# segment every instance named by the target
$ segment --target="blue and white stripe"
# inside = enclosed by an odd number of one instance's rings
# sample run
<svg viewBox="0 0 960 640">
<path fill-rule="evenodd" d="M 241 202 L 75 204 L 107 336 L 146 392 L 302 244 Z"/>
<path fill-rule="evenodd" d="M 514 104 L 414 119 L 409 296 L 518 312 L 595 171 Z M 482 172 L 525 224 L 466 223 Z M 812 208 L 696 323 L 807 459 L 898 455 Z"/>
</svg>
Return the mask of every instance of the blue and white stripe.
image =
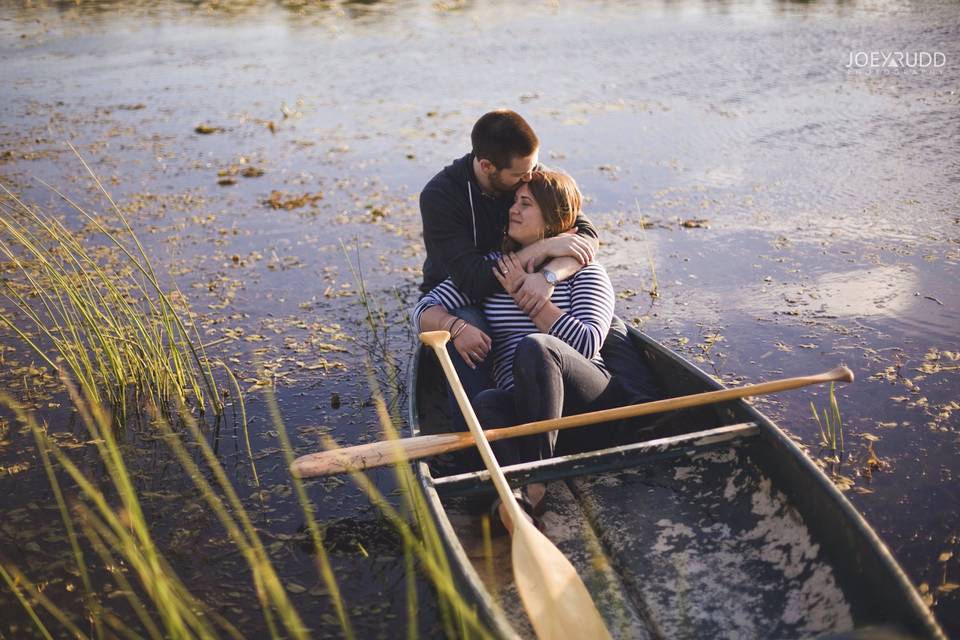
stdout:
<svg viewBox="0 0 960 640">
<path fill-rule="evenodd" d="M 609 329 L 614 310 L 615 296 L 607 273 L 601 265 L 592 262 L 570 278 L 556 285 L 551 300 L 563 313 L 550 328 L 548 333 L 560 339 L 600 367 L 604 366 L 600 354 L 600 349 Z M 494 380 L 499 388 L 509 390 L 513 388 L 513 361 L 517 346 L 525 336 L 539 332 L 533 322 L 516 304 L 510 295 L 500 291 L 480 302 L 491 329 Z M 420 332 L 420 315 L 429 307 L 440 305 L 449 312 L 457 308 L 477 303 L 457 288 L 449 277 L 420 299 L 411 314 L 415 331 Z"/>
</svg>

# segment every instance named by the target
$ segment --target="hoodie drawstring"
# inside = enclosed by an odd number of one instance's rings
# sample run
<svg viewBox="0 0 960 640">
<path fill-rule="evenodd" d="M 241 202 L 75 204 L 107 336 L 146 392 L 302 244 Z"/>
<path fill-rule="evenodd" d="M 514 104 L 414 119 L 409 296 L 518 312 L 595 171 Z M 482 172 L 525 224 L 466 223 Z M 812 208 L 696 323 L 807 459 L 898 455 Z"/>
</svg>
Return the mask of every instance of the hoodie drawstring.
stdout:
<svg viewBox="0 0 960 640">
<path fill-rule="evenodd" d="M 473 198 L 472 195 L 472 188 L 471 184 L 468 179 L 467 185 L 468 187 L 468 194 L 470 205 L 472 217 L 473 232 L 474 242 L 475 247 L 478 247 L 477 232 L 475 211 Z"/>
</svg>

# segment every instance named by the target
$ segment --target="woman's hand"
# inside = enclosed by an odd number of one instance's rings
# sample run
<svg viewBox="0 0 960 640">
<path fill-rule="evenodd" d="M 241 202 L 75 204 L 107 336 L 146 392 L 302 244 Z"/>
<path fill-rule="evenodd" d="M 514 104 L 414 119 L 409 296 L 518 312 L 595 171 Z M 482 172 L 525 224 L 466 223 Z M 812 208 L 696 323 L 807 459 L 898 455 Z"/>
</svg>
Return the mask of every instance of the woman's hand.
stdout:
<svg viewBox="0 0 960 640">
<path fill-rule="evenodd" d="M 521 288 L 526 278 L 533 270 L 533 259 L 529 261 L 525 269 L 515 253 L 509 253 L 502 256 L 499 260 L 497 265 L 494 269 L 494 273 L 506 292 L 512 296 Z"/>
<path fill-rule="evenodd" d="M 455 324 L 465 323 L 464 328 L 451 327 L 456 333 L 456 338 L 452 339 L 453 344 L 463 360 L 472 370 L 487 357 L 492 345 L 492 340 L 482 330 L 464 321 Z"/>
<path fill-rule="evenodd" d="M 525 267 L 520 262 L 516 255 L 511 253 L 502 257 L 494 271 L 495 276 L 521 309 L 531 318 L 537 315 L 550 299 L 554 289 L 541 274 L 534 272 L 534 266 L 532 258 Z"/>
</svg>

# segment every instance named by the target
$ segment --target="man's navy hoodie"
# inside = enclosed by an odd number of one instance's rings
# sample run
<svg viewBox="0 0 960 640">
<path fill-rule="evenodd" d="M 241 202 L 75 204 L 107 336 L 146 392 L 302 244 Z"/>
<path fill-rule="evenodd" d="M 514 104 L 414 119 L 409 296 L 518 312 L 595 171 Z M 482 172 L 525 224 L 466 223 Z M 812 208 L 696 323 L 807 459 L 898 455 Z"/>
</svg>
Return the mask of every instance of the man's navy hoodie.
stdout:
<svg viewBox="0 0 960 640">
<path fill-rule="evenodd" d="M 509 221 L 509 211 L 515 197 L 510 193 L 494 198 L 483 193 L 476 178 L 473 167 L 473 154 L 469 153 L 446 167 L 431 179 L 420 194 L 420 205 L 426 254 L 421 291 L 425 293 L 450 276 L 461 291 L 477 301 L 502 289 L 492 270 L 495 263 L 485 257 L 488 253 L 500 247 Z M 580 234 L 594 239 L 598 237 L 595 228 L 581 212 L 575 223 Z"/>
</svg>

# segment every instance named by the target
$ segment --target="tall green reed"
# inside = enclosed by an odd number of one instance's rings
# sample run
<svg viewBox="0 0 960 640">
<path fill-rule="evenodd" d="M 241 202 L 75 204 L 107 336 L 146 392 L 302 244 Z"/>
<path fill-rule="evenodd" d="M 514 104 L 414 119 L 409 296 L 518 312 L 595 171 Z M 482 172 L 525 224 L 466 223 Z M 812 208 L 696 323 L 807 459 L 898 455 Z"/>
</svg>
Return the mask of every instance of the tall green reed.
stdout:
<svg viewBox="0 0 960 640">
<path fill-rule="evenodd" d="M 813 418 L 818 426 L 820 434 L 822 447 L 829 447 L 831 454 L 843 456 L 844 452 L 844 445 L 842 420 L 835 392 L 834 382 L 830 384 L 828 406 L 822 410 L 822 421 L 812 401 L 810 403 Z"/>
<path fill-rule="evenodd" d="M 108 637 L 105 627 L 124 637 L 177 638 L 243 637 L 243 633 L 219 615 L 211 605 L 196 597 L 177 575 L 158 547 L 106 409 L 64 380 L 75 407 L 96 448 L 106 476 L 106 486 L 86 476 L 79 467 L 25 408 L 7 394 L 0 393 L 0 404 L 12 409 L 18 420 L 32 431 L 70 540 L 73 560 L 85 586 L 85 616 L 92 621 L 94 638 Z M 183 472 L 189 477 L 246 562 L 270 637 L 307 638 L 310 632 L 293 605 L 257 531 L 221 465 L 192 417 L 187 416 L 185 433 L 177 433 L 156 413 L 156 427 Z M 460 596 L 439 535 L 428 512 L 424 496 L 408 465 L 396 466 L 403 510 L 397 510 L 365 474 L 353 473 L 354 480 L 400 533 L 410 569 L 413 562 L 437 589 L 446 637 L 485 638 L 491 635 L 479 619 L 473 605 Z M 37 607 L 49 614 L 74 637 L 90 637 L 11 562 L 0 560 L 0 574 L 27 611 L 42 636 L 58 637 L 37 614 Z M 336 609 L 344 638 L 354 636 L 309 498 L 299 479 L 293 482 L 316 553 L 318 572 Z M 109 573 L 136 619 L 125 621 L 102 602 L 104 590 L 92 582 L 90 556 L 82 547 L 92 549 L 102 568 L 129 566 L 130 576 L 120 569 Z M 396 439 L 399 418 L 391 415 L 372 378 L 377 416 L 386 437 Z M 269 400 L 272 421 L 278 431 L 288 465 L 294 457 L 276 402 Z M 418 637 L 412 574 L 408 578 L 408 637 Z M 81 500 L 67 498 L 56 471 L 66 472 Z"/>
<path fill-rule="evenodd" d="M 4 283 L 17 315 L 2 312 L 0 319 L 59 375 L 98 455 L 103 476 L 91 479 L 25 407 L 14 398 L 0 391 L 0 400 L 33 435 L 70 544 L 70 556 L 83 585 L 83 614 L 91 627 L 86 631 L 8 559 L 0 559 L 0 576 L 44 637 L 63 635 L 39 617 L 43 611 L 73 637 L 236 638 L 243 635 L 210 604 L 197 597 L 178 576 L 156 542 L 148 516 L 113 426 L 127 422 L 132 408 L 145 408 L 151 425 L 246 562 L 250 580 L 270 637 L 306 638 L 310 633 L 294 606 L 256 528 L 189 406 L 223 412 L 224 404 L 203 345 L 179 291 L 165 292 L 144 250 L 123 213 L 81 157 L 85 167 L 111 205 L 123 229 L 116 232 L 53 187 L 48 187 L 81 214 L 114 253 L 90 247 L 90 234 L 73 231 L 55 217 L 37 212 L 0 184 L 9 201 L 0 200 L 0 252 L 16 277 Z M 444 629 L 448 637 L 490 637 L 473 607 L 458 593 L 442 542 L 414 476 L 408 465 L 397 465 L 403 510 L 396 510 L 365 475 L 354 474 L 354 479 L 400 533 L 407 556 L 408 637 L 417 637 L 414 564 L 437 590 Z M 294 487 L 316 553 L 318 574 L 330 595 L 343 635 L 353 637 L 352 625 L 323 546 L 322 532 L 303 486 L 295 478 Z M 386 343 L 388 333 L 381 308 L 375 310 L 357 267 L 369 325 L 382 332 L 376 341 L 389 368 L 390 406 L 397 407 L 402 393 L 399 371 Z M 400 418 L 392 414 L 371 377 L 379 423 L 387 437 L 396 438 Z M 105 601 L 103 584 L 95 580 L 112 580 L 134 617 L 118 615 Z M 231 371 L 227 370 L 240 411 L 254 482 L 260 486 L 250 444 L 243 396 Z M 292 459 L 292 447 L 273 399 L 269 408 L 288 464 Z M 71 487 L 60 486 L 65 473 Z"/>
<path fill-rule="evenodd" d="M 94 507 L 78 502 L 72 511 L 61 497 L 57 502 L 63 519 L 71 524 L 67 525 L 78 573 L 88 574 L 88 563 L 80 548 L 74 525 L 78 521 L 99 555 L 106 549 L 110 560 L 119 555 L 139 578 L 140 587 L 154 607 L 154 616 L 149 615 L 140 596 L 134 590 L 122 589 L 123 594 L 144 625 L 144 629 L 150 637 L 212 637 L 211 627 L 205 616 L 197 615 L 203 606 L 188 591 L 159 552 L 140 504 L 131 475 L 121 455 L 108 414 L 90 392 L 83 398 L 70 383 L 65 382 L 73 403 L 97 450 L 109 485 L 120 505 L 113 507 L 106 494 L 97 487 L 99 483 L 88 478 L 71 458 L 50 438 L 34 416 L 7 394 L 0 395 L 0 402 L 12 410 L 20 422 L 32 432 L 37 443 L 49 479 L 56 495 L 62 496 L 63 492 L 54 470 L 53 460 L 72 480 L 81 496 Z M 103 617 L 98 595 L 88 579 L 85 583 L 87 609 L 94 622 L 97 637 L 101 637 Z M 44 606 L 48 611 L 56 616 L 56 609 Z M 104 566 L 118 566 L 111 561 Z"/>
<path fill-rule="evenodd" d="M 659 287 L 655 267 L 655 263 L 652 256 L 648 242 L 646 233 L 646 229 L 640 207 L 639 199 L 635 199 L 635 203 L 638 216 L 638 224 L 641 230 L 642 244 L 644 247 L 647 259 L 651 272 L 651 287 L 648 292 L 652 300 L 660 297 Z"/>
<path fill-rule="evenodd" d="M 9 395 L 0 393 L 0 405 L 7 406 L 34 435 L 69 538 L 76 570 L 83 577 L 85 615 L 92 619 L 96 638 L 104 637 L 104 624 L 125 636 L 159 638 L 241 638 L 243 634 L 216 612 L 216 608 L 196 597 L 180 579 L 159 549 L 107 411 L 90 392 L 77 391 L 68 381 L 64 381 L 76 409 L 95 446 L 106 477 L 106 485 L 88 477 L 27 410 Z M 154 425 L 184 474 L 189 478 L 247 564 L 252 585 L 271 637 L 309 638 L 310 633 L 290 599 L 285 586 L 239 496 L 193 417 L 185 413 L 186 433 L 176 432 L 157 411 L 153 412 Z M 46 627 L 34 610 L 37 603 L 75 636 L 87 637 L 63 611 L 36 589 L 15 565 L 2 561 L 3 576 L 34 621 L 37 630 L 46 636 Z M 100 569 L 125 566 L 136 580 L 131 580 L 122 570 L 110 572 L 140 626 L 131 628 L 101 603 L 103 590 L 91 583 L 89 556 L 81 549 L 85 543 L 101 561 Z M 344 637 L 354 637 L 334 576 L 318 535 L 313 539 L 323 559 L 318 569 L 340 615 Z M 55 469 L 65 471 L 81 500 L 74 499 L 69 507 Z M 306 514 L 310 510 L 305 494 L 298 494 Z M 82 540 L 77 533 L 78 528 L 85 534 Z"/>
<path fill-rule="evenodd" d="M 28 205 L 2 183 L 0 189 L 7 199 L 0 199 L 0 257 L 5 258 L 12 277 L 4 279 L 5 298 L 13 305 L 11 310 L 0 310 L 0 320 L 54 371 L 66 373 L 83 388 L 92 391 L 93 399 L 114 409 L 122 422 L 130 413 L 131 396 L 137 406 L 148 403 L 166 410 L 172 403 L 193 404 L 201 410 L 221 414 L 223 405 L 199 332 L 184 305 L 185 298 L 173 283 L 171 292 L 167 293 L 127 218 L 89 166 L 77 152 L 80 161 L 109 205 L 119 229 L 113 229 L 65 194 L 43 182 L 89 225 L 82 231 L 73 230 L 56 217 Z"/>
<path fill-rule="evenodd" d="M 408 462 L 394 465 L 396 483 L 400 489 L 401 511 L 389 503 L 367 475 L 354 470 L 349 473 L 354 481 L 394 527 L 402 538 L 405 552 L 414 556 L 420 569 L 434 587 L 445 636 L 453 638 L 488 638 L 491 634 L 479 617 L 474 606 L 459 593 L 442 538 L 433 519 L 424 494 Z M 392 324 L 384 307 L 370 292 L 364 277 L 359 242 L 355 243 L 355 265 L 345 245 L 341 240 L 342 248 L 357 289 L 366 324 L 372 338 L 368 343 L 367 376 L 383 439 L 398 441 L 403 421 L 399 412 L 405 392 L 401 371 L 390 343 Z M 408 580 L 408 609 L 412 610 L 415 602 L 414 581 Z M 330 449 L 338 446 L 333 439 L 325 436 L 321 439 L 324 447 Z M 388 394 L 382 392 L 378 378 L 385 380 Z M 408 322 L 403 322 L 408 340 L 412 337 Z M 394 289 L 398 305 L 403 308 L 402 300 Z M 417 635 L 412 628 L 408 628 L 408 637 Z M 408 611 L 408 624 L 416 623 Z"/>
</svg>

